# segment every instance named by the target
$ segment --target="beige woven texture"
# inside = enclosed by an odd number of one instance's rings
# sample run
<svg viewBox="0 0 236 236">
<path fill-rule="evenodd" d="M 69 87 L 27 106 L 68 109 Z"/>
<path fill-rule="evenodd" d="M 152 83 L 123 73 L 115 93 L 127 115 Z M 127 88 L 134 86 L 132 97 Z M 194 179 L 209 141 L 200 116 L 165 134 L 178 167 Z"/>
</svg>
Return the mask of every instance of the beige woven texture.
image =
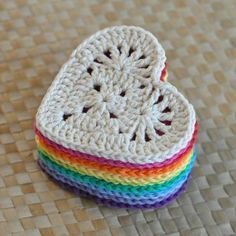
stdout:
<svg viewBox="0 0 236 236">
<path fill-rule="evenodd" d="M 167 1 L 147 0 L 127 1 L 115 0 L 109 1 L 101 0 L 81 1 L 13 0 L 5 1 L 1 0 L 0 5 L 0 235 L 48 235 L 99 235 L 103 236 L 110 235 L 146 235 L 236 235 L 236 229 L 236 78 L 235 74 L 236 56 L 236 0 Z M 129 210 L 104 207 L 84 198 L 77 197 L 73 194 L 63 190 L 53 183 L 42 173 L 37 164 L 33 128 L 32 130 L 34 116 L 41 100 L 61 65 L 65 62 L 72 51 L 83 39 L 105 27 L 118 24 L 137 25 L 143 27 L 157 36 L 166 51 L 168 61 L 169 79 L 190 101 L 195 107 L 200 125 L 200 131 L 197 147 L 198 157 L 186 193 L 168 206 L 158 210 Z"/>
</svg>

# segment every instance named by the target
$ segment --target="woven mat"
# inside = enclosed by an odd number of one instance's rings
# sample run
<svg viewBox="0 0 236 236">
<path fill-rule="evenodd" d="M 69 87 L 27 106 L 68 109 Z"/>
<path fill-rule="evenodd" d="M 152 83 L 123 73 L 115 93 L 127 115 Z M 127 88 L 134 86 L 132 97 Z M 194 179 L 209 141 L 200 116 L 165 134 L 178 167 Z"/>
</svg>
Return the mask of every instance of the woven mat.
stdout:
<svg viewBox="0 0 236 236">
<path fill-rule="evenodd" d="M 36 0 L 11 0 L 0 2 L 0 235 L 86 235 L 115 235 L 145 235 L 236 235 L 236 229 L 236 80 L 235 76 L 236 54 L 236 0 L 165 1 L 147 0 L 128 1 L 114 0 L 110 1 L 102 0 L 81 1 L 65 0 L 58 1 Z M 168 59 L 169 79 L 195 106 L 200 125 L 200 132 L 197 146 L 198 156 L 186 193 L 167 207 L 157 210 L 128 210 L 104 207 L 84 198 L 80 198 L 59 188 L 44 175 L 36 163 L 34 135 L 32 128 L 35 113 L 41 100 L 61 65 L 65 62 L 72 51 L 81 41 L 94 32 L 105 27 L 118 24 L 137 25 L 153 32 L 159 39 L 166 51 Z"/>
</svg>

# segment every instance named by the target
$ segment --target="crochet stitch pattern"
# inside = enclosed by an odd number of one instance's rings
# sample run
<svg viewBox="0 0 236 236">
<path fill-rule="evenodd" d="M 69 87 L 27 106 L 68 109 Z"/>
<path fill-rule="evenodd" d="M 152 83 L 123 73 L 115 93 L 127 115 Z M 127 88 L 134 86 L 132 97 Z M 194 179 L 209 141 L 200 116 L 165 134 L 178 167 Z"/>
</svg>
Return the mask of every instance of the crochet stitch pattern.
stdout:
<svg viewBox="0 0 236 236">
<path fill-rule="evenodd" d="M 35 124 L 35 138 L 38 150 L 39 164 L 44 171 L 55 181 L 63 187 L 73 191 L 78 194 L 95 198 L 98 202 L 112 206 L 117 206 L 131 208 L 154 208 L 163 206 L 175 198 L 184 190 L 196 158 L 195 146 L 198 130 L 198 125 L 193 107 L 177 89 L 167 81 L 168 74 L 165 54 L 164 50 L 156 38 L 149 32 L 134 26 L 116 26 L 99 31 L 86 40 L 75 49 L 70 58 L 63 66 L 50 87 L 41 104 L 36 115 Z"/>
</svg>

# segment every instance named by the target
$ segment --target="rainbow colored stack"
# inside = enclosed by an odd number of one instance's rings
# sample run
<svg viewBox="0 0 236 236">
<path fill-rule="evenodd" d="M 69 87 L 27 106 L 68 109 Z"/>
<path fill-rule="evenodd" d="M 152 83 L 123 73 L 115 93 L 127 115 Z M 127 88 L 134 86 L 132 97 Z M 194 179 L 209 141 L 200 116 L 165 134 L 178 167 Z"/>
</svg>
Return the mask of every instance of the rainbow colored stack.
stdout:
<svg viewBox="0 0 236 236">
<path fill-rule="evenodd" d="M 96 34 L 79 46 L 70 59 L 64 66 L 53 83 L 43 101 L 36 116 L 35 129 L 35 136 L 38 150 L 39 164 L 45 172 L 61 185 L 79 194 L 89 196 L 106 205 L 130 208 L 159 208 L 174 199 L 184 190 L 196 157 L 195 145 L 198 127 L 193 108 L 181 94 L 171 85 L 167 82 L 167 73 L 165 57 L 158 58 L 157 63 L 152 63 L 155 59 L 153 55 L 162 53 L 160 46 L 155 40 L 153 48 L 158 44 L 158 51 L 150 50 L 150 33 L 135 27 L 122 26 L 107 29 Z M 137 56 L 142 64 L 145 59 L 150 66 L 140 64 L 138 74 L 130 70 L 128 75 L 123 69 L 114 68 L 116 53 L 125 54 L 128 58 L 135 54 L 133 46 L 125 53 L 126 43 L 132 42 L 133 37 L 137 37 L 136 41 L 136 47 L 144 47 Z M 99 42 L 102 46 L 104 38 L 108 39 L 104 47 L 110 46 L 103 54 L 107 57 L 100 56 L 92 59 L 94 64 L 88 58 L 89 64 L 84 58 L 84 48 L 92 51 L 92 55 L 98 56 L 98 52 L 94 52 L 94 44 Z M 117 40 L 117 45 L 113 39 L 114 50 L 109 42 L 112 36 Z M 160 70 L 159 81 L 156 81 L 158 73 L 156 67 Z M 73 79 L 80 70 L 79 79 Z M 144 37 L 147 45 L 140 39 Z M 143 79 L 151 77 L 151 80 Z M 91 80 L 94 84 L 90 86 Z M 99 52 L 100 48 L 96 47 Z M 79 61 L 82 66 L 78 65 Z"/>
<path fill-rule="evenodd" d="M 38 129 L 36 129 L 36 138 L 38 147 L 39 161 L 40 165 L 46 172 L 63 185 L 68 185 L 77 192 L 86 192 L 90 195 L 96 197 L 100 202 L 114 206 L 141 208 L 152 208 L 159 207 L 164 205 L 179 195 L 183 191 L 191 170 L 196 157 L 194 145 L 196 139 L 197 129 L 196 123 L 194 135 L 192 139 L 187 146 L 169 160 L 163 163 L 159 163 L 143 165 L 137 165 L 129 163 L 125 163 L 118 161 L 110 161 L 104 158 L 93 156 L 68 149 L 51 141 L 42 135 Z"/>
</svg>

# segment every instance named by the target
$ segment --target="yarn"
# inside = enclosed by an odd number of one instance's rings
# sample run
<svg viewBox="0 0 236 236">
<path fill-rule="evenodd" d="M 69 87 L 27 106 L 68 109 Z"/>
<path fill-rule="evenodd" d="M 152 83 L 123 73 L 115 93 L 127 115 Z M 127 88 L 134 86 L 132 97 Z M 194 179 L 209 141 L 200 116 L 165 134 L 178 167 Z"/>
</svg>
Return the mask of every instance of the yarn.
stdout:
<svg viewBox="0 0 236 236">
<path fill-rule="evenodd" d="M 74 171 L 84 175 L 94 176 L 94 177 L 102 179 L 116 184 L 119 183 L 134 185 L 143 185 L 148 184 L 161 183 L 167 180 L 173 176 L 175 176 L 179 174 L 187 165 L 190 161 L 193 154 L 191 150 L 188 154 L 188 159 L 181 167 L 176 170 L 171 170 L 171 169 L 166 173 L 152 176 L 146 179 L 144 174 L 143 178 L 138 177 L 134 177 L 130 178 L 126 177 L 121 173 L 117 175 L 112 174 L 114 173 L 109 173 L 109 169 L 107 169 L 107 172 L 98 171 L 91 169 L 82 168 L 82 167 L 77 168 L 72 165 L 68 163 L 64 163 L 53 158 L 53 157 L 46 154 L 47 156 L 50 160 L 52 160 L 63 167 Z M 39 151 L 40 153 L 46 155 L 41 151 Z"/>
<path fill-rule="evenodd" d="M 162 200 L 162 201 L 152 204 L 141 204 L 131 205 L 127 203 L 117 202 L 110 200 L 102 198 L 96 197 L 95 196 L 90 194 L 86 191 L 83 191 L 82 189 L 72 186 L 71 183 L 66 183 L 58 179 L 54 179 L 46 170 L 40 161 L 39 160 L 39 164 L 42 168 L 49 176 L 49 177 L 63 188 L 67 190 L 72 191 L 77 195 L 93 199 L 98 203 L 100 204 L 109 206 L 114 207 L 130 208 L 139 209 L 143 209 L 147 208 L 148 209 L 155 208 L 159 208 L 164 206 L 169 203 L 180 195 L 185 189 L 185 187 L 187 182 L 183 184 L 181 188 L 175 193 L 171 195 L 167 198 Z"/>
<path fill-rule="evenodd" d="M 173 178 L 166 183 L 158 184 L 143 186 L 135 187 L 126 185 L 109 183 L 108 182 L 84 175 L 82 175 L 76 172 L 68 170 L 57 164 L 52 161 L 45 156 L 40 152 L 40 162 L 44 167 L 47 173 L 48 173 L 55 178 L 69 183 L 80 188 L 85 187 L 90 194 L 98 196 L 110 197 L 114 200 L 114 197 L 121 198 L 130 198 L 133 202 L 135 199 L 142 200 L 149 199 L 149 201 L 163 198 L 170 194 L 181 186 L 186 181 L 196 157 L 196 154 L 193 155 L 191 161 L 187 167 L 181 172 L 179 176 Z"/>
<path fill-rule="evenodd" d="M 112 173 L 111 169 L 108 166 L 105 171 L 98 170 L 94 168 L 89 167 L 91 168 L 83 167 L 81 164 L 75 165 L 69 162 L 63 161 L 63 160 L 50 155 L 41 150 L 38 152 L 40 152 L 58 164 L 66 168 L 77 172 L 81 174 L 92 176 L 103 179 L 110 182 L 117 183 L 124 183 L 122 182 L 132 185 L 143 185 L 147 183 L 157 183 L 162 182 L 168 179 L 172 176 L 176 175 L 185 168 L 190 161 L 192 156 L 193 152 L 192 150 L 185 154 L 186 155 L 186 159 L 183 163 L 182 162 L 180 167 L 171 168 L 167 169 L 164 173 L 161 169 L 161 173 L 157 173 L 159 172 L 154 170 L 151 176 L 146 176 L 144 173 L 141 177 L 141 175 L 136 175 L 137 171 L 133 171 L 133 175 L 132 177 L 126 176 L 122 170 L 116 170 L 117 174 Z"/>
<path fill-rule="evenodd" d="M 38 155 L 38 162 L 42 169 L 56 182 L 61 186 L 78 194 L 94 198 L 97 202 L 111 206 L 115 206 L 131 208 L 153 208 L 160 207 L 168 203 L 178 196 L 184 190 L 196 158 L 195 146 L 198 130 L 198 125 L 193 107 L 187 100 L 174 86 L 167 82 L 168 73 L 166 59 L 164 50 L 156 38 L 150 33 L 138 27 L 130 26 L 118 26 L 105 29 L 96 33 L 79 45 L 73 52 L 70 58 L 62 67 L 42 101 L 37 113 L 34 126 Z"/>
</svg>

